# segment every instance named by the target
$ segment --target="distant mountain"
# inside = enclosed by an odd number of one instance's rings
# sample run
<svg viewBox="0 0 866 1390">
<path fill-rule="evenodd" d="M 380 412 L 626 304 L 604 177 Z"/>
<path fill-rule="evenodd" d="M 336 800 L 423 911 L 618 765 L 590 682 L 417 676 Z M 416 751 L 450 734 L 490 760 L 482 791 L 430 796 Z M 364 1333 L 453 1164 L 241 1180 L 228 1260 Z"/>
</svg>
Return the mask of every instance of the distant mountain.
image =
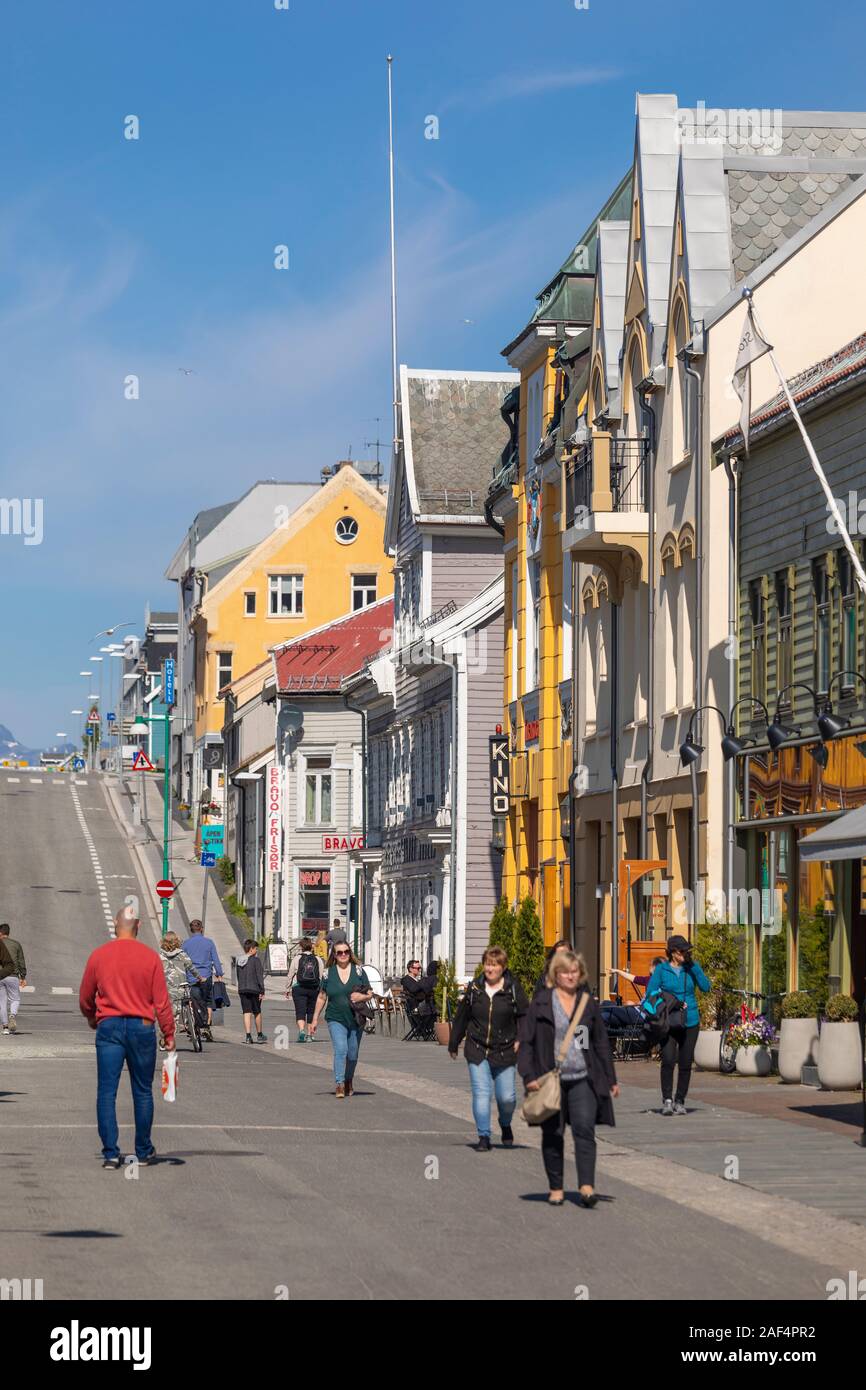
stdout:
<svg viewBox="0 0 866 1390">
<path fill-rule="evenodd" d="M 5 760 L 18 761 L 25 761 L 31 765 L 37 765 L 42 752 L 47 750 L 26 748 L 18 743 L 13 734 L 7 727 L 0 725 L 0 762 Z M 51 747 L 50 751 L 64 754 L 76 751 L 77 745 L 67 741 Z"/>
</svg>

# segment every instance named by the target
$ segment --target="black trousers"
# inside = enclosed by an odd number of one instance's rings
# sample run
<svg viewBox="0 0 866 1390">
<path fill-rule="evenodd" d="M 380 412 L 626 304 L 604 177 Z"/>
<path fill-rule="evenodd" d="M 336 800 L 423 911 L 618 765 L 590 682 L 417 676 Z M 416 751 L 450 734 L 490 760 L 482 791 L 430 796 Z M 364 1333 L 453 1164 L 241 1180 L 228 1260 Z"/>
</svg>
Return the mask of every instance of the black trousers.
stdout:
<svg viewBox="0 0 866 1390">
<path fill-rule="evenodd" d="M 595 1093 L 589 1081 L 584 1078 L 577 1080 L 562 1080 L 562 1116 L 553 1116 L 542 1124 L 542 1154 L 550 1190 L 562 1190 L 564 1186 L 564 1150 L 565 1128 L 570 1126 L 574 1140 L 579 1186 L 594 1186 L 596 1158 L 595 1126 L 598 1104 Z"/>
<path fill-rule="evenodd" d="M 673 1099 L 681 1103 L 685 1101 L 689 1087 L 695 1047 L 699 1032 L 699 1025 L 672 1028 L 661 1052 L 661 1083 L 662 1099 Z M 676 1095 L 673 1095 L 673 1080 L 674 1066 L 678 1061 L 678 1073 Z"/>
</svg>

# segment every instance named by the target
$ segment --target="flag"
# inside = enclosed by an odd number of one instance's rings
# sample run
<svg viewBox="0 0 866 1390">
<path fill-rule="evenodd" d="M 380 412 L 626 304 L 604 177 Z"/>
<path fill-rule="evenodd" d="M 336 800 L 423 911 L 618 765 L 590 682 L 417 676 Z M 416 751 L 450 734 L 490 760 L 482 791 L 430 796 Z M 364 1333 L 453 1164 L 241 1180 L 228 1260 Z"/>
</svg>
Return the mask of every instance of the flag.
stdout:
<svg viewBox="0 0 866 1390">
<path fill-rule="evenodd" d="M 749 300 L 746 319 L 740 341 L 733 377 L 733 386 L 741 402 L 740 425 L 745 447 L 745 455 L 749 455 L 749 425 L 751 410 L 751 391 L 750 368 L 751 364 L 767 353 L 772 351 L 772 347 L 761 335 L 755 323 L 751 300 Z"/>
</svg>

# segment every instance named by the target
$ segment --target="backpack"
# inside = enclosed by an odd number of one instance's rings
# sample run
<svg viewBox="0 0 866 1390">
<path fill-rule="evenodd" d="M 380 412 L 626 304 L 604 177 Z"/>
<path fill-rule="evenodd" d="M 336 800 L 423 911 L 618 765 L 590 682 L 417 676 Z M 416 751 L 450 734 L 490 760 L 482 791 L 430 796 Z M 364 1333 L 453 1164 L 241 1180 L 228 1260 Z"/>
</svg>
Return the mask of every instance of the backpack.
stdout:
<svg viewBox="0 0 866 1390">
<path fill-rule="evenodd" d="M 320 978 L 319 961 L 314 954 L 306 952 L 301 955 L 298 965 L 296 981 L 299 987 L 310 990 L 318 988 Z"/>
<path fill-rule="evenodd" d="M 4 942 L 0 939 L 0 980 L 4 979 L 16 973 L 16 968 L 12 956 Z"/>
<path fill-rule="evenodd" d="M 652 995 L 645 998 L 641 1006 L 644 1017 L 644 1030 L 647 1040 L 652 1044 L 663 1044 L 667 1039 L 672 1027 L 685 1027 L 685 1003 L 684 999 L 666 990 L 659 988 L 654 990 Z"/>
</svg>

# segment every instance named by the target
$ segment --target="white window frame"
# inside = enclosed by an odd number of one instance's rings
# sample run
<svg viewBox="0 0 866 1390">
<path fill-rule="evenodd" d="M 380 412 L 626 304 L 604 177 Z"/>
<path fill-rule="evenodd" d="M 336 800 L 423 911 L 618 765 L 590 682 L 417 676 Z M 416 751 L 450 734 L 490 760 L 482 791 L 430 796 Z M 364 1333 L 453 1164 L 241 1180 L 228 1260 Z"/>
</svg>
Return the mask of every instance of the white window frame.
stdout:
<svg viewBox="0 0 866 1390">
<path fill-rule="evenodd" d="M 376 602 L 378 594 L 378 575 L 374 572 L 367 571 L 351 574 L 350 595 L 350 608 L 352 612 L 360 611 Z M 355 599 L 359 594 L 362 598 L 362 603 L 356 604 Z M 372 580 L 372 585 L 368 583 L 360 584 L 361 580 Z"/>
<path fill-rule="evenodd" d="M 279 573 L 268 575 L 268 617 L 273 618 L 286 618 L 304 616 L 304 573 Z M 280 604 L 286 590 L 292 601 L 292 608 L 286 611 L 281 608 Z M 275 610 L 275 599 L 277 603 Z"/>
<path fill-rule="evenodd" d="M 215 654 L 216 663 L 215 674 L 216 685 L 215 690 L 215 696 L 219 699 L 219 692 L 225 685 L 230 684 L 233 678 L 233 651 L 217 651 Z M 228 658 L 228 678 L 225 680 L 221 679 L 221 673 L 223 670 L 223 658 Z"/>
<path fill-rule="evenodd" d="M 299 760 L 298 813 L 298 829 L 326 829 L 335 827 L 336 795 L 336 784 L 333 749 L 310 749 L 303 754 Z M 327 776 L 330 783 L 330 819 L 322 820 L 322 779 Z M 316 818 L 310 821 L 307 817 L 307 779 L 310 775 L 315 778 L 314 809 Z M 329 768 L 309 768 L 311 759 L 329 759 Z"/>
<path fill-rule="evenodd" d="M 256 617 L 257 613 L 257 594 L 255 590 L 244 590 L 244 618 Z M 252 598 L 252 609 L 250 612 L 249 603 Z"/>
</svg>

